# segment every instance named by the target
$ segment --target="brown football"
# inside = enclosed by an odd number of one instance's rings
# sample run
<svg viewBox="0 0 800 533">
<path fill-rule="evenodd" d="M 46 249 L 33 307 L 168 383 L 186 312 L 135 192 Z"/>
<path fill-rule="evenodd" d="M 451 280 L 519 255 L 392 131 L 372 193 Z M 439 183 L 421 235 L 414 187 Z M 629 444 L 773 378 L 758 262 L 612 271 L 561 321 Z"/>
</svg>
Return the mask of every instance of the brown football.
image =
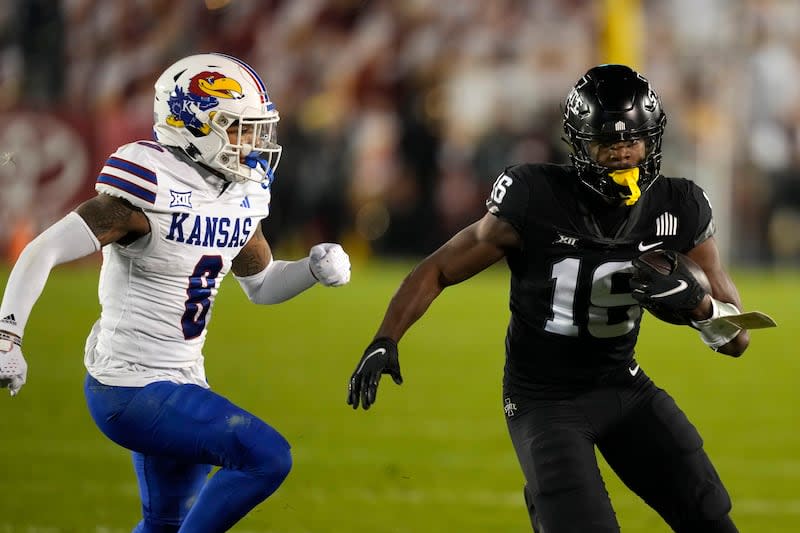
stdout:
<svg viewBox="0 0 800 533">
<path fill-rule="evenodd" d="M 680 269 L 692 275 L 705 292 L 711 293 L 711 286 L 706 274 L 698 264 L 686 255 L 676 251 L 660 250 L 653 250 L 639 255 L 639 260 L 663 275 L 671 275 L 676 269 Z M 653 315 L 660 320 L 674 324 L 683 325 L 689 324 L 691 320 L 686 313 L 681 312 L 654 304 L 650 304 L 644 307 Z M 636 275 L 646 275 L 644 271 L 639 270 Z"/>
</svg>

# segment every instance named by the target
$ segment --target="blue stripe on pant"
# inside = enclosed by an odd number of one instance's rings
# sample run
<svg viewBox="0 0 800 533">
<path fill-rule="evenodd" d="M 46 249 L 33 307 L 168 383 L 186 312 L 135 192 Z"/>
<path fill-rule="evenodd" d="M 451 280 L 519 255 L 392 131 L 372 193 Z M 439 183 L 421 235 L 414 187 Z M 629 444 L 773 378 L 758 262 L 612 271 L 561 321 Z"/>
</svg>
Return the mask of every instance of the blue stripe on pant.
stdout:
<svg viewBox="0 0 800 533">
<path fill-rule="evenodd" d="M 216 393 L 195 385 L 180 385 L 169 382 L 156 382 L 143 387 L 117 387 L 104 385 L 87 375 L 84 388 L 90 413 L 101 431 L 114 442 L 133 451 L 133 459 L 142 498 L 143 521 L 134 529 L 134 533 L 171 533 L 180 532 L 209 533 L 226 531 L 278 488 L 290 471 L 292 463 L 289 444 L 275 429 Z M 212 464 L 222 467 L 206 482 Z"/>
</svg>

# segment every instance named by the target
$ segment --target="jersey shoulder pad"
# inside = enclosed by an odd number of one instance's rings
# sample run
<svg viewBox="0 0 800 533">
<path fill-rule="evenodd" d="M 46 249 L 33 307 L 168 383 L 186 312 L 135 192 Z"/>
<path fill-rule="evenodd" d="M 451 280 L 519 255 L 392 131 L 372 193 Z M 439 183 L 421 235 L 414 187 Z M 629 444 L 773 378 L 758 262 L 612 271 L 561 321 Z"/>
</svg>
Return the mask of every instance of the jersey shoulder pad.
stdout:
<svg viewBox="0 0 800 533">
<path fill-rule="evenodd" d="M 548 164 L 540 164 L 526 163 L 506 167 L 498 177 L 495 182 L 495 189 L 499 184 L 507 188 L 514 184 L 527 190 L 535 192 L 543 188 L 541 187 L 550 188 L 550 181 L 563 182 L 563 180 L 558 179 L 564 171 L 564 167 L 560 165 Z"/>
<path fill-rule="evenodd" d="M 570 173 L 571 166 L 546 163 L 526 163 L 505 168 L 505 173 L 518 180 L 523 180 L 533 196 L 538 197 L 543 194 L 549 197 L 550 195 L 560 196 L 564 194 L 574 194 L 573 186 L 577 179 L 575 175 Z"/>
<path fill-rule="evenodd" d="M 489 198 L 486 203 L 489 212 L 509 221 L 520 233 L 524 231 L 530 217 L 542 214 L 542 207 L 549 214 L 555 204 L 561 205 L 560 198 L 565 195 L 559 191 L 569 184 L 568 167 L 563 165 L 547 164 L 534 164 L 528 163 L 507 167 L 500 175 L 495 182 Z"/>
<path fill-rule="evenodd" d="M 712 210 L 710 198 L 703 188 L 693 181 L 688 179 L 682 179 L 681 181 L 685 182 L 686 191 L 687 197 L 697 200 L 701 207 Z"/>
<path fill-rule="evenodd" d="M 711 212 L 711 203 L 707 194 L 700 186 L 690 179 L 679 177 L 663 177 L 654 183 L 653 192 L 660 202 L 665 202 L 677 209 L 682 210 L 690 210 L 696 212 Z"/>
<path fill-rule="evenodd" d="M 486 202 L 487 209 L 495 215 L 506 216 L 509 210 L 517 211 L 526 208 L 530 189 L 528 173 L 525 170 L 524 165 L 518 165 L 516 166 L 506 167 L 498 176 L 495 181 Z"/>
<path fill-rule="evenodd" d="M 653 182 L 653 188 L 669 194 L 684 194 L 695 184 L 690 180 L 683 177 L 677 177 L 661 176 L 659 179 Z"/>
<path fill-rule="evenodd" d="M 145 208 L 152 208 L 156 201 L 158 189 L 158 158 L 168 154 L 164 148 L 152 141 L 139 141 L 119 147 L 106 161 L 97 178 L 95 186 L 96 191 L 125 199 L 135 206 Z"/>
<path fill-rule="evenodd" d="M 713 218 L 713 212 L 710 200 L 706 192 L 692 180 L 678 177 L 662 177 L 654 183 L 654 189 L 646 194 L 655 193 L 655 201 L 651 204 L 657 210 L 651 214 L 663 223 L 664 227 L 676 227 L 676 224 L 681 226 L 680 234 L 692 236 L 691 242 L 687 242 L 687 250 L 705 240 L 714 234 L 716 230 Z"/>
<path fill-rule="evenodd" d="M 522 178 L 531 183 L 548 180 L 551 175 L 556 175 L 560 176 L 568 171 L 568 166 L 546 163 L 523 163 L 506 167 L 504 172 L 510 175 Z"/>
</svg>

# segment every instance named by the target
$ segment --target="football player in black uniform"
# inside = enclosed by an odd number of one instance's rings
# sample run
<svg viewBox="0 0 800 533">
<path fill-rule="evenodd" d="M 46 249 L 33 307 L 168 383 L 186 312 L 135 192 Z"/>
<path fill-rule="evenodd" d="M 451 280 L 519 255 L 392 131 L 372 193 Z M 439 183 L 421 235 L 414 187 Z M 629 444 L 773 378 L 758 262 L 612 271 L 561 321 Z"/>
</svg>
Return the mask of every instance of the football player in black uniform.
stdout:
<svg viewBox="0 0 800 533">
<path fill-rule="evenodd" d="M 669 394 L 653 383 L 633 357 L 644 305 L 657 299 L 664 305 L 683 310 L 708 346 L 730 356 L 740 356 L 749 344 L 748 332 L 712 319 L 738 313 L 740 302 L 735 286 L 720 261 L 708 197 L 693 181 L 660 176 L 661 145 L 666 119 L 658 96 L 644 77 L 624 65 L 600 65 L 587 71 L 566 98 L 563 122 L 566 138 L 572 148 L 571 165 L 525 164 L 506 168 L 497 179 L 487 203 L 488 213 L 423 260 L 401 284 L 372 343 L 367 347 L 350 380 L 348 404 L 366 409 L 374 403 L 381 374 L 389 374 L 397 384 L 402 383 L 396 343 L 446 287 L 462 282 L 505 257 L 511 271 L 510 322 L 507 332 L 503 400 L 510 435 L 527 482 L 524 493 L 534 531 L 541 533 L 620 531 L 596 461 L 595 446 L 626 485 L 647 502 L 677 532 L 735 532 L 729 495 L 704 450 L 701 437 Z M 710 282 L 710 295 L 684 270 L 647 283 L 632 283 L 633 260 L 651 248 L 682 251 L 702 267 Z"/>
</svg>

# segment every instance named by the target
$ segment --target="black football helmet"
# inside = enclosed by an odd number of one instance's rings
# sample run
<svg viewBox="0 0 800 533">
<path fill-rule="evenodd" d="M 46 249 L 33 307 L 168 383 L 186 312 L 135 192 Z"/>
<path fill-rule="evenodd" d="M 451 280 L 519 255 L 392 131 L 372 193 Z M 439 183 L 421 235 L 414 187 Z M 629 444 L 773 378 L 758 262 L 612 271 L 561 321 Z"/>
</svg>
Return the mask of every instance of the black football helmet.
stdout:
<svg viewBox="0 0 800 533">
<path fill-rule="evenodd" d="M 575 85 L 567 97 L 563 117 L 563 126 L 567 141 L 573 149 L 570 158 L 582 183 L 605 199 L 610 204 L 617 205 L 627 199 L 626 204 L 631 206 L 645 192 L 660 175 L 662 137 L 666 123 L 666 117 L 659 98 L 646 78 L 627 66 L 615 64 L 603 64 L 590 69 Z M 638 139 L 645 141 L 645 159 L 638 164 L 638 179 L 633 183 L 621 184 L 612 177 L 611 170 L 597 163 L 590 155 L 589 144 L 593 142 L 611 143 Z"/>
</svg>

